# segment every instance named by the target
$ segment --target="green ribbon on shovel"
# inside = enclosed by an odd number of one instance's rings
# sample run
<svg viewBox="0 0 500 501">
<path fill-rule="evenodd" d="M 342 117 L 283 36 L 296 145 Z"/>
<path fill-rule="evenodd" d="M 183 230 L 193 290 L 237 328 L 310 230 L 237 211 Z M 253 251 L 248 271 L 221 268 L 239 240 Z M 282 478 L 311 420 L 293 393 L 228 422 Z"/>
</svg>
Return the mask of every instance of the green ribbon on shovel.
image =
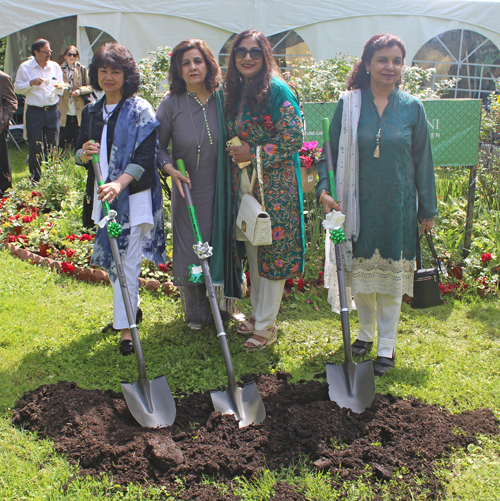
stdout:
<svg viewBox="0 0 500 501">
<path fill-rule="evenodd" d="M 203 276 L 203 272 L 201 271 L 201 267 L 198 265 L 192 264 L 188 266 L 190 271 L 189 281 L 195 283 L 203 283 L 204 279 Z"/>
</svg>

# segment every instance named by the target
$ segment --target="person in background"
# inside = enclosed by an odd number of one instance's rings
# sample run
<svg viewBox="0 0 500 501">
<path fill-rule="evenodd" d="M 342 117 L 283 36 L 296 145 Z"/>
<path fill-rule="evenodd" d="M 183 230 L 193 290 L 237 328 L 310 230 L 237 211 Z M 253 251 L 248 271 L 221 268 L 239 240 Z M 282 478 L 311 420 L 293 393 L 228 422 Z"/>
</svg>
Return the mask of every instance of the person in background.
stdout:
<svg viewBox="0 0 500 501">
<path fill-rule="evenodd" d="M 79 128 L 83 108 L 89 101 L 89 97 L 93 90 L 89 80 L 87 68 L 79 63 L 79 50 L 73 45 L 69 45 L 63 53 L 64 62 L 61 66 L 64 82 L 69 85 L 61 96 L 58 104 L 61 115 L 60 120 L 59 147 L 64 150 L 70 145 L 74 147 L 78 138 Z"/>
<path fill-rule="evenodd" d="M 252 313 L 249 320 L 242 323 L 238 329 L 239 333 L 249 336 L 243 347 L 253 350 L 260 350 L 277 341 L 276 318 L 279 310 L 286 279 L 300 276 L 304 270 L 304 254 L 305 244 L 301 177 L 298 151 L 303 145 L 303 132 L 299 106 L 295 94 L 281 77 L 275 63 L 270 43 L 263 33 L 253 30 L 246 30 L 235 37 L 231 50 L 224 85 L 228 133 L 230 139 L 238 135 L 243 145 L 228 148 L 231 158 L 233 224 L 236 240 L 245 245 L 242 251 L 247 257 L 250 270 Z M 265 206 L 271 217 L 272 229 L 272 245 L 258 247 L 251 244 L 240 229 L 235 225 L 239 205 L 244 194 L 250 191 L 252 174 L 257 164 L 257 149 L 259 145 L 263 177 L 263 189 Z M 260 202 L 261 198 L 258 181 L 253 190 L 254 197 Z M 241 169 L 238 164 L 249 161 L 251 165 Z M 239 246 L 234 241 L 235 251 Z"/>
<path fill-rule="evenodd" d="M 135 95 L 139 88 L 140 75 L 131 53 L 119 43 L 107 43 L 96 51 L 89 69 L 90 82 L 95 89 L 104 91 L 104 97 L 94 104 L 84 108 L 75 157 L 75 162 L 89 169 L 89 178 L 94 186 L 92 219 L 96 225 L 103 218 L 102 201 L 108 201 L 111 209 L 117 212 L 116 221 L 120 224 L 122 231 L 117 240 L 132 305 L 137 318 L 139 298 L 139 283 L 143 254 L 151 261 L 157 264 L 165 264 L 165 244 L 162 193 L 156 162 L 157 129 L 158 125 L 153 108 L 147 101 Z M 125 356 L 132 354 L 134 350 L 123 298 L 109 241 L 107 226 L 97 230 L 91 263 L 101 266 L 108 271 L 113 288 L 113 328 L 121 331 L 120 353 Z M 93 171 L 92 156 L 98 154 L 105 183 L 98 188 Z"/>
<path fill-rule="evenodd" d="M 234 313 L 238 301 L 241 297 L 241 264 L 238 268 L 230 246 L 231 227 L 229 161 L 225 148 L 227 137 L 224 120 L 223 93 L 220 88 L 221 72 L 213 52 L 203 40 L 191 39 L 180 42 L 173 50 L 169 74 L 170 92 L 159 105 L 157 117 L 160 123 L 159 136 L 160 142 L 159 167 L 172 178 L 173 283 L 179 286 L 181 300 L 187 324 L 193 330 L 200 330 L 203 324 L 213 324 L 213 316 L 204 281 L 195 282 L 190 271 L 190 265 L 199 265 L 199 259 L 193 251 L 194 237 L 190 218 L 185 201 L 182 181 L 190 183 L 190 188 L 203 240 L 214 247 L 210 268 L 218 303 L 227 314 Z M 178 159 L 183 159 L 189 178 L 185 178 L 175 166 Z"/>
<path fill-rule="evenodd" d="M 25 124 L 29 149 L 29 163 L 30 175 L 35 182 L 40 180 L 40 161 L 45 158 L 52 148 L 58 145 L 58 111 L 57 104 L 59 100 L 58 89 L 63 87 L 63 76 L 60 66 L 55 62 L 50 60 L 52 52 L 49 41 L 42 39 L 38 39 L 32 45 L 31 50 L 33 57 L 22 63 L 18 69 L 15 81 L 15 93 L 25 96 L 26 114 Z"/>
<path fill-rule="evenodd" d="M 359 318 L 359 331 L 352 347 L 353 354 L 362 356 L 371 348 L 378 326 L 378 344 L 374 370 L 376 375 L 387 374 L 394 366 L 396 341 L 402 297 L 405 293 L 412 297 L 417 238 L 417 218 L 422 233 L 431 228 L 437 212 L 437 205 L 434 172 L 426 115 L 421 101 L 399 89 L 406 51 L 402 40 L 390 34 L 381 34 L 373 37 L 366 43 L 361 60 L 355 65 L 347 82 L 348 91 L 342 93 L 330 126 L 331 148 L 335 166 L 336 189 L 339 200 L 335 201 L 331 196 L 324 153 L 318 165 L 319 180 L 316 186 L 316 195 L 326 214 L 333 210 L 341 210 L 346 217 L 344 226 L 346 239 L 342 244 L 347 287 L 351 287 Z"/>
<path fill-rule="evenodd" d="M 7 137 L 9 126 L 9 122 L 13 115 L 17 109 L 17 99 L 14 90 L 11 77 L 0 70 L 0 197 L 3 197 L 6 191 L 12 187 L 11 171 L 9 154 L 7 142 Z"/>
</svg>

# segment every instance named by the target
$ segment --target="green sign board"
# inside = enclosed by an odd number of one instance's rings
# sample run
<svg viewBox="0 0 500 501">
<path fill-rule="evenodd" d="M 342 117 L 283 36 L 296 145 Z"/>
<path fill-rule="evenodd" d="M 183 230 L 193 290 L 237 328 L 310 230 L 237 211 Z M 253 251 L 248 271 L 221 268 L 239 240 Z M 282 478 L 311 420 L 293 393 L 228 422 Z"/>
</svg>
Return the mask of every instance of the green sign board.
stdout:
<svg viewBox="0 0 500 501">
<path fill-rule="evenodd" d="M 479 144 L 481 109 L 481 99 L 445 99 L 441 100 L 423 100 L 427 116 L 434 166 L 464 166 L 477 165 L 479 158 Z M 326 117 L 331 119 L 335 109 L 336 103 L 331 102 L 327 103 L 305 103 L 304 109 L 307 137 L 309 141 L 317 141 L 322 142 L 322 119 Z"/>
</svg>

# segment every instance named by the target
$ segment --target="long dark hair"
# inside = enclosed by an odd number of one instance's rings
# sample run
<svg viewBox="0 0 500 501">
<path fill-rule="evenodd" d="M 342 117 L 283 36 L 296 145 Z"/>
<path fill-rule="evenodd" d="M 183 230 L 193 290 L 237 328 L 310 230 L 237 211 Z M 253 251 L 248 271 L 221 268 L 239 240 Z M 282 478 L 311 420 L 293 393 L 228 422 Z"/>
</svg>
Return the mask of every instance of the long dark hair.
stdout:
<svg viewBox="0 0 500 501">
<path fill-rule="evenodd" d="M 106 43 L 98 49 L 94 55 L 91 63 L 89 67 L 89 77 L 90 83 L 95 90 L 102 90 L 98 83 L 98 72 L 99 68 L 108 68 L 122 70 L 124 73 L 124 81 L 122 91 L 122 96 L 126 99 L 138 92 L 140 80 L 140 75 L 135 61 L 129 50 L 119 43 Z"/>
<path fill-rule="evenodd" d="M 205 41 L 198 39 L 189 39 L 181 42 L 174 48 L 171 54 L 171 58 L 169 72 L 170 94 L 179 94 L 186 91 L 186 86 L 182 76 L 182 61 L 184 53 L 189 50 L 194 49 L 199 50 L 203 57 L 207 67 L 207 71 L 204 82 L 207 90 L 211 93 L 219 88 L 221 79 L 221 71 L 214 54 Z"/>
<path fill-rule="evenodd" d="M 366 65 L 370 64 L 375 52 L 386 47 L 390 47 L 397 45 L 401 50 L 403 58 L 403 65 L 406 54 L 406 50 L 404 42 L 398 37 L 388 33 L 375 35 L 366 42 L 361 59 L 355 65 L 346 83 L 348 90 L 360 89 L 369 86 L 370 82 L 370 76 L 367 72 Z M 398 80 L 395 85 L 398 87 L 402 80 Z"/>
<path fill-rule="evenodd" d="M 272 47 L 269 41 L 262 32 L 251 29 L 243 32 L 236 36 L 231 47 L 228 67 L 224 81 L 225 101 L 225 108 L 227 113 L 233 117 L 237 115 L 238 111 L 238 104 L 241 97 L 243 86 L 243 79 L 238 71 L 236 66 L 234 49 L 238 47 L 243 39 L 250 37 L 254 38 L 259 46 L 263 51 L 263 65 L 261 69 L 253 78 L 250 85 L 246 103 L 250 110 L 254 113 L 259 107 L 263 108 L 267 104 L 268 96 L 268 90 L 273 76 L 280 76 L 273 55 Z"/>
</svg>

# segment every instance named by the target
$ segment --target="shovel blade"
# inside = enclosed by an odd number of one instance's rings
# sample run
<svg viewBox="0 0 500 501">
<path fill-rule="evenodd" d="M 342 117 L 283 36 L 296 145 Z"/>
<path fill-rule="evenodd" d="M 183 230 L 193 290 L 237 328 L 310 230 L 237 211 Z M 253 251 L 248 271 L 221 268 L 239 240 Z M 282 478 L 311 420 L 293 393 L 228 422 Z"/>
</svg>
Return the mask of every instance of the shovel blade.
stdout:
<svg viewBox="0 0 500 501">
<path fill-rule="evenodd" d="M 265 408 L 255 382 L 251 382 L 242 388 L 237 387 L 235 393 L 235 404 L 229 395 L 228 390 L 224 391 L 211 391 L 211 397 L 215 410 L 219 411 L 223 414 L 232 414 L 239 422 L 240 428 L 253 424 L 259 424 L 263 422 L 266 416 Z"/>
<path fill-rule="evenodd" d="M 121 383 L 122 390 L 128 407 L 133 416 L 141 426 L 146 427 L 159 428 L 172 425 L 176 416 L 176 409 L 175 402 L 167 382 L 164 376 L 159 376 L 153 380 L 137 381 L 133 384 L 124 382 Z"/>
<path fill-rule="evenodd" d="M 376 389 L 372 361 L 368 360 L 358 364 L 345 362 L 342 366 L 331 364 L 326 364 L 327 381 L 329 386 L 329 394 L 330 400 L 336 402 L 340 407 L 348 408 L 357 413 L 363 412 L 366 408 L 370 407 L 375 397 Z"/>
</svg>

